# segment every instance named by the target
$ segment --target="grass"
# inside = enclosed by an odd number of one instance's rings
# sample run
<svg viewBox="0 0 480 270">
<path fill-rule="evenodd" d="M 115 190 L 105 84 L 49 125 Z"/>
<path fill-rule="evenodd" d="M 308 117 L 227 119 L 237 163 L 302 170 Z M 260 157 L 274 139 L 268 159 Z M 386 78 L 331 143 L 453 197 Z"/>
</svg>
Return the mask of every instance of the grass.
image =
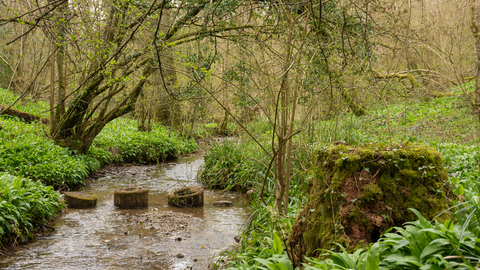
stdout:
<svg viewBox="0 0 480 270">
<path fill-rule="evenodd" d="M 317 134 L 318 142 L 329 143 L 341 140 L 354 144 L 361 144 L 371 142 L 383 142 L 388 143 L 405 141 L 418 142 L 428 142 L 432 141 L 467 144 L 479 141 L 476 133 L 478 126 L 478 116 L 471 113 L 471 108 L 462 97 L 445 97 L 436 99 L 428 98 L 421 100 L 408 100 L 404 102 L 370 109 L 364 117 L 357 117 L 351 113 L 343 113 L 338 117 L 338 121 L 331 120 L 323 121 L 314 127 L 314 134 Z"/>
</svg>

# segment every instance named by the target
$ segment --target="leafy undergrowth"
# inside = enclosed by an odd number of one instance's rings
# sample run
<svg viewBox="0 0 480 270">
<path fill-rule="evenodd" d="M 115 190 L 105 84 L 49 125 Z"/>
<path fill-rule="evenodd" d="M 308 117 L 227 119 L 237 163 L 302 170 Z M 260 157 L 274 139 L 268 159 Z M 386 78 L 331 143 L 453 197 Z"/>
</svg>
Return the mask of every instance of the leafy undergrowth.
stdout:
<svg viewBox="0 0 480 270">
<path fill-rule="evenodd" d="M 212 188 L 231 189 L 245 191 L 253 188 L 259 191 L 264 185 L 264 194 L 270 194 L 275 193 L 275 181 L 272 173 L 267 173 L 267 169 L 271 161 L 271 156 L 263 149 L 268 149 L 268 135 L 263 134 L 257 141 L 262 144 L 263 148 L 247 137 L 243 137 L 237 140 L 225 140 L 219 143 L 213 143 L 205 155 L 205 162 L 204 169 L 200 175 L 200 179 L 204 185 Z M 292 167 L 294 172 L 299 172 L 310 166 L 315 159 L 315 148 L 308 144 L 301 142 L 297 142 L 292 148 Z M 300 185 L 304 184 L 294 180 L 291 189 L 296 190 L 296 184 Z M 292 178 L 297 179 L 301 178 L 301 175 L 295 174 Z"/>
<path fill-rule="evenodd" d="M 198 124 L 194 125 L 193 130 L 190 124 L 186 124 L 183 128 L 189 137 L 192 137 L 196 139 L 206 139 L 211 138 L 217 136 L 233 136 L 238 135 L 238 126 L 234 123 L 228 123 L 226 129 L 222 132 L 219 125 L 214 122 L 210 122 L 212 123 Z"/>
<path fill-rule="evenodd" d="M 29 113 L 38 116 L 42 118 L 48 119 L 49 115 L 49 104 L 44 101 L 38 101 L 34 102 L 27 97 L 23 101 L 16 95 L 11 91 L 4 89 L 0 88 L 0 105 L 9 106 L 15 102 L 14 106 L 12 108 L 20 111 Z"/>
<path fill-rule="evenodd" d="M 309 142 L 317 142 L 323 145 L 338 141 L 342 141 L 355 145 L 370 143 L 388 144 L 407 141 L 424 143 L 433 147 L 442 153 L 449 176 L 449 181 L 454 184 L 454 193 L 458 196 L 450 198 L 450 208 L 445 210 L 452 218 L 441 223 L 436 220 L 426 220 L 416 209 L 411 209 L 418 219 L 401 227 L 392 228 L 383 235 L 378 242 L 349 254 L 340 246 L 334 250 L 323 250 L 323 255 L 318 258 L 305 258 L 305 265 L 293 265 L 284 241 L 288 238 L 296 214 L 305 201 L 305 195 L 308 191 L 303 176 L 308 166 L 308 161 L 305 167 L 296 166 L 289 196 L 291 204 L 288 216 L 281 218 L 273 209 L 273 195 L 266 195 L 262 198 L 254 196 L 251 200 L 254 213 L 250 222 L 243 232 L 241 242 L 237 249 L 227 254 L 230 269 L 356 269 L 360 270 L 381 269 L 467 269 L 478 270 L 480 266 L 480 175 L 478 160 L 480 147 L 476 145 L 478 138 L 478 116 L 472 113 L 465 95 L 460 95 L 471 88 L 470 84 L 462 89 L 452 89 L 458 96 L 446 96 L 439 98 L 428 98 L 421 100 L 405 100 L 401 103 L 369 109 L 367 116 L 357 117 L 350 113 L 341 114 L 337 120 L 319 121 L 295 137 L 294 144 L 314 153 L 318 146 Z M 258 147 L 230 144 L 213 145 L 206 157 L 206 168 L 201 177 L 212 179 L 212 183 L 227 182 L 226 187 L 246 184 L 258 189 L 265 173 L 268 160 Z M 271 134 L 270 128 L 261 121 L 257 121 L 253 129 L 257 138 L 268 138 Z M 265 191 L 274 192 L 274 181 L 267 176 Z"/>
<path fill-rule="evenodd" d="M 114 162 L 134 162 L 141 163 L 160 162 L 169 158 L 189 153 L 197 149 L 197 143 L 192 139 L 184 139 L 180 137 L 174 132 L 170 132 L 166 127 L 159 125 L 153 125 L 151 132 L 140 132 L 137 128 L 137 121 L 125 118 L 118 118 L 109 123 L 95 139 L 93 145 L 99 148 L 110 151 Z M 123 132 L 118 132 L 120 130 Z"/>
<path fill-rule="evenodd" d="M 311 133 L 318 142 L 325 143 L 331 143 L 342 140 L 351 144 L 378 143 L 388 143 L 408 141 L 413 142 L 429 142 L 433 141 L 447 143 L 469 144 L 478 141 L 478 115 L 472 113 L 471 101 L 463 95 L 449 96 L 440 98 L 408 99 L 403 102 L 369 109 L 365 116 L 358 117 L 351 113 L 344 113 L 338 116 L 338 120 L 333 119 L 319 122 L 315 125 Z"/>
<path fill-rule="evenodd" d="M 3 128 L 0 132 L 0 170 L 11 174 L 42 181 L 46 185 L 51 185 L 57 187 L 73 186 L 83 183 L 83 179 L 88 176 L 90 170 L 98 169 L 98 163 L 89 168 L 86 162 L 81 162 L 88 157 L 76 157 L 70 151 L 55 144 L 54 142 L 43 135 L 44 132 L 39 124 L 29 124 L 13 119 L 0 118 Z"/>
<path fill-rule="evenodd" d="M 205 156 L 205 164 L 204 169 L 200 177 L 201 181 L 206 185 L 212 188 L 233 189 L 245 191 L 255 186 L 255 183 L 260 182 L 268 162 L 267 157 L 257 145 L 253 144 L 248 144 L 227 140 L 221 143 L 214 143 Z"/>
<path fill-rule="evenodd" d="M 14 244 L 19 240 L 29 240 L 32 236 L 32 229 L 42 223 L 47 223 L 64 206 L 59 200 L 59 193 L 53 189 L 66 189 L 84 184 L 83 180 L 92 172 L 106 164 L 122 162 L 158 162 L 167 158 L 188 153 L 197 149 L 196 141 L 182 138 L 162 126 L 155 126 L 151 132 L 138 132 L 137 127 L 137 122 L 131 119 L 121 118 L 109 123 L 95 140 L 93 145 L 86 154 L 78 154 L 60 146 L 47 137 L 48 127 L 35 122 L 28 124 L 18 118 L 2 115 L 0 121 L 0 242 L 6 245 Z M 44 102 L 32 103 L 26 102 L 22 104 L 17 103 L 13 108 L 46 118 L 49 106 Z M 6 90 L 0 89 L 0 105 L 5 100 L 5 105 L 9 104 L 17 98 Z"/>
<path fill-rule="evenodd" d="M 59 213 L 63 205 L 59 200 L 60 194 L 54 191 L 51 186 L 45 186 L 40 182 L 0 172 L 0 192 L 1 196 L 0 207 L 0 242 L 4 248 L 17 242 L 21 242 L 33 238 L 32 231 L 36 225 L 48 223 Z"/>
</svg>

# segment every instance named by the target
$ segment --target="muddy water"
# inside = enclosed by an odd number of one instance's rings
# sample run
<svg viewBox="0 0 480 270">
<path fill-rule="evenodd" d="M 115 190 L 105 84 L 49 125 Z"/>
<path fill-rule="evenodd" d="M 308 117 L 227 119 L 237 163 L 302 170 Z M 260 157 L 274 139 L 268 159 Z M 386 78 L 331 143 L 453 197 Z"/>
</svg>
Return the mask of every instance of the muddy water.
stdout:
<svg viewBox="0 0 480 270">
<path fill-rule="evenodd" d="M 180 159 L 178 162 L 153 166 L 136 166 L 118 167 L 95 180 L 85 190 L 98 195 L 99 199 L 96 209 L 82 210 L 71 209 L 55 223 L 56 232 L 39 237 L 35 242 L 19 248 L 14 252 L 0 258 L 0 268 L 5 269 L 207 269 L 212 257 L 216 255 L 222 250 L 235 243 L 234 239 L 247 217 L 245 200 L 240 193 L 205 190 L 205 207 L 188 209 L 167 206 L 166 194 L 171 190 L 186 186 L 199 185 L 194 181 L 198 170 L 203 164 L 203 159 Z M 132 184 L 150 189 L 148 209 L 138 210 L 130 210 L 116 209 L 113 203 L 113 190 Z M 164 211 L 172 211 L 162 222 L 174 227 L 176 217 L 186 219 L 189 223 L 171 231 L 160 232 L 149 225 L 138 221 L 138 217 L 146 214 L 165 213 Z M 218 200 L 229 200 L 234 202 L 234 207 L 226 208 L 213 207 L 212 203 Z"/>
</svg>

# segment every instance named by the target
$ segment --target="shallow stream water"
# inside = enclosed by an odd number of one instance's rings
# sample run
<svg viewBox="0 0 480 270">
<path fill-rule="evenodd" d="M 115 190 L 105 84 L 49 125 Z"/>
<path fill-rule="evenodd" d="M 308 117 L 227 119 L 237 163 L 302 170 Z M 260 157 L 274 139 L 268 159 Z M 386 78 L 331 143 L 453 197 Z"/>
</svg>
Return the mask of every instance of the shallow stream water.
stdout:
<svg viewBox="0 0 480 270">
<path fill-rule="evenodd" d="M 96 209 L 70 209 L 58 219 L 53 226 L 56 230 L 52 233 L 41 236 L 35 241 L 27 245 L 17 247 L 15 251 L 0 257 L 0 269 L 6 269 L 200 269 L 207 269 L 212 258 L 235 243 L 234 239 L 247 218 L 247 206 L 245 198 L 239 193 L 214 190 L 205 190 L 205 206 L 200 208 L 178 208 L 168 206 L 166 195 L 168 191 L 186 186 L 200 185 L 195 181 L 198 169 L 203 165 L 203 158 L 184 158 L 172 163 L 167 163 L 154 166 L 132 166 L 116 167 L 92 182 L 85 190 L 99 196 Z M 117 209 L 113 204 L 113 190 L 129 185 L 149 188 L 149 208 L 133 210 Z M 184 229 L 160 233 L 148 225 L 138 221 L 139 216 L 156 213 L 168 214 L 172 217 L 181 217 L 190 220 Z M 235 202 L 233 207 L 215 208 L 212 203 L 219 200 L 227 200 Z M 176 219 L 165 220 L 165 224 L 169 224 Z"/>
</svg>

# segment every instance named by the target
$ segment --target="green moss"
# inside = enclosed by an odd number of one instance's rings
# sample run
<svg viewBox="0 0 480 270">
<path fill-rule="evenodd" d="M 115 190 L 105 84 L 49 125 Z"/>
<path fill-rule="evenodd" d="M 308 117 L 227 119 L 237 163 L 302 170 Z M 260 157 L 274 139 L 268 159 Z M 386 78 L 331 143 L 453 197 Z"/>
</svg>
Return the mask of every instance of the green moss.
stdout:
<svg viewBox="0 0 480 270">
<path fill-rule="evenodd" d="M 358 150 L 360 158 L 363 160 L 368 160 L 373 159 L 375 155 L 375 151 L 373 149 L 365 148 L 363 149 Z"/>
<path fill-rule="evenodd" d="M 97 199 L 97 196 L 93 194 L 83 193 L 69 193 L 69 196 L 73 197 L 78 199 L 87 200 L 93 201 Z"/>
<path fill-rule="evenodd" d="M 320 255 L 318 250 L 335 248 L 337 243 L 348 246 L 348 250 L 353 250 L 372 241 L 391 226 L 402 226 L 405 222 L 416 220 L 415 215 L 407 208 L 416 208 L 427 218 L 431 219 L 448 207 L 441 189 L 445 186 L 447 176 L 440 153 L 433 149 L 419 144 L 405 143 L 393 145 L 370 145 L 355 148 L 344 144 L 327 147 L 319 152 L 316 167 L 310 170 L 311 189 L 308 196 L 309 202 L 298 219 L 290 238 L 290 246 L 296 250 L 295 258 Z M 297 247 L 303 245 L 302 249 Z"/>
<path fill-rule="evenodd" d="M 344 171 L 336 171 L 333 176 L 331 180 L 331 185 L 330 183 L 331 190 L 338 190 L 342 185 L 345 179 L 348 174 L 348 172 Z"/>
<path fill-rule="evenodd" d="M 361 198 L 362 202 L 378 201 L 382 199 L 383 198 L 383 194 L 382 191 L 378 185 L 371 183 L 369 183 L 363 187 L 363 193 L 360 198 Z"/>
<path fill-rule="evenodd" d="M 325 207 L 321 207 L 318 209 L 312 208 L 308 210 L 314 218 L 308 218 L 306 226 L 306 231 L 304 235 L 305 242 L 315 242 L 319 246 L 324 246 L 328 243 L 339 243 L 345 246 L 350 245 L 350 240 L 341 234 L 340 225 L 335 223 L 333 219 L 332 212 L 327 210 Z M 306 252 L 307 256 L 316 256 L 320 255 L 321 251 L 316 248 L 315 245 L 307 245 Z"/>
<path fill-rule="evenodd" d="M 97 195 L 81 192 L 67 192 L 65 193 L 66 199 L 70 208 L 91 208 L 96 206 L 97 200 L 98 199 Z"/>
</svg>

